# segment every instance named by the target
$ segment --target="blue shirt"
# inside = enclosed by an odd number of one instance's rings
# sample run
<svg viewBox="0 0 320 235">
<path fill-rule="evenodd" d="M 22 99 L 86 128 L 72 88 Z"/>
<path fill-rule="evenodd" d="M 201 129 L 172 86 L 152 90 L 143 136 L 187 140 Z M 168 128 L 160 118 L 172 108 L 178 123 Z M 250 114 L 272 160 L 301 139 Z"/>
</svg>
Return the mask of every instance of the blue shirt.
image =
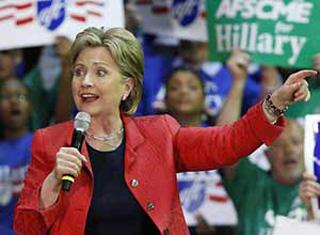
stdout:
<svg viewBox="0 0 320 235">
<path fill-rule="evenodd" d="M 166 76 L 175 68 L 183 66 L 185 65 L 181 57 L 174 58 L 171 56 L 154 52 L 149 42 L 145 40 L 143 44 L 144 54 L 144 71 L 143 92 L 141 101 L 136 114 L 137 116 L 153 114 L 163 110 L 159 110 L 159 107 L 162 107 L 164 103 L 165 89 L 164 83 L 165 85 Z M 211 117 L 216 117 L 220 111 L 232 85 L 233 78 L 227 66 L 219 62 L 205 62 L 198 71 L 205 87 L 206 100 L 205 101 L 206 109 Z M 260 83 L 260 70 L 256 68 L 253 72 L 249 73 L 244 89 L 242 114 L 246 111 L 249 107 L 258 102 L 261 97 L 262 89 Z"/>
<path fill-rule="evenodd" d="M 7 235 L 12 228 L 13 222 L 13 212 L 18 199 L 19 193 L 21 192 L 23 185 L 23 181 L 26 173 L 30 158 L 30 150 L 32 138 L 32 133 L 28 133 L 23 136 L 19 138 L 7 140 L 1 140 L 0 143 L 0 234 Z"/>
</svg>

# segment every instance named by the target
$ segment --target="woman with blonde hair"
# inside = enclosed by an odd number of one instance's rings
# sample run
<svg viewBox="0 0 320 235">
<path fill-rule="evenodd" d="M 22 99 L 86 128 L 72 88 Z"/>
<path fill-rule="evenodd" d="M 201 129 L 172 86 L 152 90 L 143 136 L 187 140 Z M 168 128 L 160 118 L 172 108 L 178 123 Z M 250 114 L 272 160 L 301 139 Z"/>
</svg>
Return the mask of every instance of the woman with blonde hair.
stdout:
<svg viewBox="0 0 320 235">
<path fill-rule="evenodd" d="M 237 162 L 241 157 L 246 156 L 263 143 L 269 144 L 282 132 L 285 122 L 282 113 L 288 105 L 299 100 L 307 99 L 309 94 L 304 77 L 316 75 L 314 71 L 306 70 L 291 75 L 287 82 L 266 99 L 253 107 L 240 120 L 229 126 L 206 128 L 183 128 L 170 116 L 164 115 L 136 118 L 130 117 L 135 111 L 141 96 L 143 72 L 143 57 L 141 47 L 138 41 L 131 33 L 121 28 L 104 29 L 88 28 L 77 35 L 71 50 L 71 62 L 73 67 L 72 90 L 74 100 L 78 109 L 91 115 L 91 124 L 85 135 L 85 142 L 80 151 L 70 146 L 74 126 L 71 121 L 36 131 L 33 139 L 31 164 L 25 182 L 25 186 L 16 209 L 14 226 L 17 234 L 133 234 L 169 234 L 180 235 L 189 234 L 183 217 L 178 194 L 176 172 L 214 169 Z M 65 175 L 71 175 L 76 179 L 68 193 L 61 190 L 61 178 Z M 239 67 L 238 73 L 246 72 Z"/>
</svg>

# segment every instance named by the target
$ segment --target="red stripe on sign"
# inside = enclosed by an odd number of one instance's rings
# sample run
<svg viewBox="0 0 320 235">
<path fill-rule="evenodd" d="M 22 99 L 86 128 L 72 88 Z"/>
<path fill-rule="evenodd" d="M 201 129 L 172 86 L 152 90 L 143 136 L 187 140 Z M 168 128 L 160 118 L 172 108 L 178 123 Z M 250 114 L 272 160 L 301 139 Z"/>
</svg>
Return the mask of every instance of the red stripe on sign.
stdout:
<svg viewBox="0 0 320 235">
<path fill-rule="evenodd" d="M 16 20 L 16 25 L 22 25 L 30 23 L 33 21 L 33 17 L 27 17 L 29 18 L 25 18 Z"/>
<path fill-rule="evenodd" d="M 70 14 L 71 19 L 81 22 L 85 22 L 86 20 L 87 19 L 83 16 L 72 14 Z"/>
<path fill-rule="evenodd" d="M 157 7 L 152 7 L 152 12 L 156 14 L 164 14 L 169 12 L 171 10 L 166 6 L 155 6 Z"/>
<path fill-rule="evenodd" d="M 136 3 L 138 5 L 147 5 L 152 4 L 152 1 L 150 0 L 137 0 Z"/>
<path fill-rule="evenodd" d="M 88 9 L 87 14 L 98 17 L 102 17 L 102 14 L 98 12 L 90 10 L 89 11 Z"/>
<path fill-rule="evenodd" d="M 4 16 L 0 17 L 0 21 L 4 21 L 10 19 L 14 17 L 13 15 L 6 15 L 8 16 Z"/>
<path fill-rule="evenodd" d="M 0 7 L 0 10 L 4 10 L 12 8 L 14 8 L 18 10 L 21 10 L 26 9 L 32 7 L 32 3 L 30 2 L 31 3 L 17 4 L 10 4 L 4 5 Z"/>
<path fill-rule="evenodd" d="M 79 1 L 75 3 L 77 6 L 91 5 L 102 6 L 100 7 L 104 6 L 104 3 L 103 2 L 93 1 Z"/>
<path fill-rule="evenodd" d="M 230 199 L 226 196 L 211 195 L 210 194 L 209 199 L 211 201 L 222 202 L 226 202 Z"/>
<path fill-rule="evenodd" d="M 4 5 L 0 7 L 0 10 L 6 10 L 4 9 L 14 8 L 14 5 L 12 4 L 6 4 L 8 5 Z"/>
<path fill-rule="evenodd" d="M 19 4 L 21 5 L 16 4 L 15 7 L 17 10 L 21 10 L 26 9 L 32 7 L 32 3 L 30 2 L 31 3 Z"/>
</svg>

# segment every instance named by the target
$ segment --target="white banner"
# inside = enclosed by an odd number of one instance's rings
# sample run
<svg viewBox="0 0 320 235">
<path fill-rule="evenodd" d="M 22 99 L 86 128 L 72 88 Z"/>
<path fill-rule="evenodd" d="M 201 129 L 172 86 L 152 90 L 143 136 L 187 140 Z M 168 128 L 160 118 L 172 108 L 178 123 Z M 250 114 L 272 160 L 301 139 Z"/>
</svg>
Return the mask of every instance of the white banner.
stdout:
<svg viewBox="0 0 320 235">
<path fill-rule="evenodd" d="M 135 2 L 138 12 L 142 18 L 142 27 L 144 32 L 159 35 L 167 36 L 196 41 L 207 41 L 207 31 L 205 7 L 205 0 L 136 0 Z"/>
<path fill-rule="evenodd" d="M 304 153 L 306 171 L 310 174 L 314 174 L 317 178 L 319 184 L 320 182 L 320 115 L 307 115 L 305 121 L 305 132 Z M 316 220 L 320 222 L 320 197 L 316 198 L 312 198 L 311 200 L 313 212 L 315 216 Z"/>
<path fill-rule="evenodd" d="M 53 43 L 56 36 L 66 36 L 72 40 L 78 32 L 89 26 L 102 27 L 124 27 L 124 18 L 123 1 L 117 0 L 41 0 L 0 0 L 0 49 L 8 49 L 43 45 Z"/>
<path fill-rule="evenodd" d="M 303 222 L 292 219 L 286 218 L 288 217 L 278 216 L 276 219 L 276 224 L 274 230 L 273 235 L 303 235 L 301 234 L 310 235 L 319 235 L 320 233 L 320 224 L 313 223 L 309 222 Z"/>
<path fill-rule="evenodd" d="M 189 226 L 195 226 L 197 223 L 196 216 L 200 215 L 211 225 L 237 225 L 237 215 L 235 209 L 231 200 L 227 194 L 222 184 L 220 175 L 216 171 L 212 171 L 180 173 L 177 175 L 181 202 L 185 218 Z"/>
</svg>

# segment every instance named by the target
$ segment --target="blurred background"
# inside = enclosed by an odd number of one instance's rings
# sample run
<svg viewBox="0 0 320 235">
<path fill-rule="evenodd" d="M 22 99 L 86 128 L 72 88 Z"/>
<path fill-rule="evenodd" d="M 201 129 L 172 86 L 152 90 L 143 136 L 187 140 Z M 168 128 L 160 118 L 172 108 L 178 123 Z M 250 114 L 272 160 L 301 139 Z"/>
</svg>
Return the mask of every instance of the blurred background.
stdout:
<svg viewBox="0 0 320 235">
<path fill-rule="evenodd" d="M 207 127 L 229 124 L 235 121 L 251 107 L 280 86 L 292 72 L 305 68 L 311 68 L 320 72 L 320 1 L 314 0 L 297 1 L 291 0 L 272 1 L 262 0 L 253 1 L 239 0 L 100 0 L 1 0 L 0 6 L 0 234 L 13 234 L 12 227 L 13 210 L 21 189 L 30 158 L 30 148 L 32 136 L 37 129 L 72 119 L 77 111 L 72 100 L 70 83 L 72 78 L 68 51 L 77 32 L 87 27 L 124 27 L 135 35 L 141 42 L 144 53 L 144 92 L 136 116 L 169 113 L 183 126 L 198 126 Z M 271 234 L 277 214 L 302 219 L 306 216 L 298 200 L 297 181 L 277 182 L 270 172 L 286 168 L 285 163 L 274 163 L 267 155 L 280 155 L 289 148 L 294 151 L 291 161 L 295 166 L 297 177 L 301 178 L 303 170 L 303 135 L 293 136 L 291 129 L 303 127 L 306 114 L 320 114 L 320 80 L 319 79 L 309 78 L 309 84 L 312 95 L 308 103 L 301 102 L 292 106 L 286 113 L 293 123 L 281 141 L 270 149 L 264 146 L 252 155 L 249 161 L 228 169 L 216 171 L 193 173 L 183 173 L 178 175 L 181 203 L 192 234 Z M 260 196 L 274 192 L 262 203 L 249 196 L 261 186 Z M 246 77 L 238 77 L 236 66 L 244 66 L 247 72 Z M 241 174 L 243 178 L 248 178 L 246 185 L 236 180 L 231 174 Z M 267 183 L 256 185 L 258 181 Z M 270 202 L 265 209 L 265 201 Z"/>
</svg>

